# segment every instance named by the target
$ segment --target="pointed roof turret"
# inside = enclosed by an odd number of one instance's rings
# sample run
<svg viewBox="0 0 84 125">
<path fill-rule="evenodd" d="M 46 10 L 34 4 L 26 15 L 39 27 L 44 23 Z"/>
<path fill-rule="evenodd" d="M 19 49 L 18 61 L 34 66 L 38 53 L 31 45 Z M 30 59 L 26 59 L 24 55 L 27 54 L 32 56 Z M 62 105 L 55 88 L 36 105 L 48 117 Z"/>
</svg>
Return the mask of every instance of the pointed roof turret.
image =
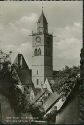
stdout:
<svg viewBox="0 0 84 125">
<path fill-rule="evenodd" d="M 41 15 L 38 20 L 37 25 L 37 32 L 40 33 L 48 33 L 48 24 L 45 16 L 43 10 L 43 9 L 42 7 L 42 11 Z"/>
<path fill-rule="evenodd" d="M 43 11 L 43 8 L 42 11 L 41 15 L 38 20 L 38 24 L 39 23 L 47 24 L 47 21 Z"/>
</svg>

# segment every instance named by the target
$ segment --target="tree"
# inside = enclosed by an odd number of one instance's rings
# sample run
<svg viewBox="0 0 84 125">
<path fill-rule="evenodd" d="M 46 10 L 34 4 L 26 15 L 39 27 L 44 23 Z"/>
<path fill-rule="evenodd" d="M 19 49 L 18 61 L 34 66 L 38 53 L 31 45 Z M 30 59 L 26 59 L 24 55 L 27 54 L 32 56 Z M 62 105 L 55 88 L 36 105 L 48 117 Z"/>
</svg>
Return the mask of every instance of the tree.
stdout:
<svg viewBox="0 0 84 125">
<path fill-rule="evenodd" d="M 7 95 L 10 100 L 10 102 L 14 109 L 16 114 L 18 114 L 19 111 L 19 115 L 21 112 L 26 112 L 27 106 L 28 106 L 27 103 L 26 96 L 24 92 L 23 94 L 21 90 L 18 86 L 16 86 L 20 84 L 20 80 L 17 73 L 15 68 L 14 65 L 12 65 L 10 56 L 11 52 L 9 52 L 9 54 L 4 53 L 1 49 L 0 54 L 0 83 L 2 83 L 2 90 L 0 90 L 0 92 L 3 90 L 4 86 L 3 82 L 4 84 L 5 82 L 6 88 L 5 86 L 5 91 L 2 93 L 5 93 L 6 97 Z"/>
<path fill-rule="evenodd" d="M 55 79 L 54 77 L 55 83 L 53 86 L 53 90 L 58 92 L 59 93 L 63 92 L 67 94 L 67 92 L 69 92 L 71 88 L 72 90 L 72 87 L 76 84 L 78 79 L 81 79 L 79 78 L 80 70 L 79 66 L 75 66 L 71 67 L 65 66 L 65 68 L 64 69 L 59 71 L 57 76 L 57 73 Z"/>
</svg>

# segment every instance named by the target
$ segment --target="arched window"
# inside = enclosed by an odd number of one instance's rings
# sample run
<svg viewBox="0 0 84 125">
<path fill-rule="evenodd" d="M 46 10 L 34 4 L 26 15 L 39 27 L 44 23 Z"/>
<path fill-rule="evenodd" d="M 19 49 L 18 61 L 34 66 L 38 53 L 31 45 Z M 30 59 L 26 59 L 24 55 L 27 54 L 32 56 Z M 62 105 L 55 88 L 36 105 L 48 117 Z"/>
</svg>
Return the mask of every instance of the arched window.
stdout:
<svg viewBox="0 0 84 125">
<path fill-rule="evenodd" d="M 34 54 L 36 57 L 37 55 L 37 49 L 35 49 Z"/>
<path fill-rule="evenodd" d="M 38 55 L 41 55 L 41 49 L 39 47 L 38 51 Z"/>
</svg>

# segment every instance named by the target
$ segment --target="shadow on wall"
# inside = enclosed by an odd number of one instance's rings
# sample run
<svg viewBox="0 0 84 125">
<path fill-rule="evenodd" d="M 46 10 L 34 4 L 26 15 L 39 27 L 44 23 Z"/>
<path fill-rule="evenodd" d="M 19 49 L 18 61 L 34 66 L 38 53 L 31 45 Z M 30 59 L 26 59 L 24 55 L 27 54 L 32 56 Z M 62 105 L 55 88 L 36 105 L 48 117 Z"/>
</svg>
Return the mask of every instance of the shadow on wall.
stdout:
<svg viewBox="0 0 84 125">
<path fill-rule="evenodd" d="M 79 95 L 76 95 L 65 107 L 64 109 L 63 109 L 57 114 L 56 119 L 56 124 L 79 124 Z"/>
<path fill-rule="evenodd" d="M 15 116 L 14 110 L 12 108 L 9 101 L 6 97 L 1 94 L 0 95 L 0 121 L 3 123 L 7 123 L 8 116 L 9 117 L 11 117 Z"/>
</svg>

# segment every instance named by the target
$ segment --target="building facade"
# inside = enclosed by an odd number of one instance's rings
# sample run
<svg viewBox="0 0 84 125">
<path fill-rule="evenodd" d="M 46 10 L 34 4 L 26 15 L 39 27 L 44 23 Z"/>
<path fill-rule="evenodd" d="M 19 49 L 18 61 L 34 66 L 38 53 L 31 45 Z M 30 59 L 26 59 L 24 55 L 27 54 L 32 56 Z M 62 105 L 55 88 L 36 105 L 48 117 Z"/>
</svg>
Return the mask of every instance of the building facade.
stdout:
<svg viewBox="0 0 84 125">
<path fill-rule="evenodd" d="M 44 83 L 47 77 L 49 80 L 52 76 L 53 66 L 53 37 L 52 35 L 48 33 L 48 24 L 45 16 L 44 15 L 43 11 L 42 9 L 42 13 L 38 20 L 37 25 L 37 33 L 33 33 L 32 31 L 32 81 L 34 84 L 35 88 L 42 88 L 42 86 Z"/>
</svg>

